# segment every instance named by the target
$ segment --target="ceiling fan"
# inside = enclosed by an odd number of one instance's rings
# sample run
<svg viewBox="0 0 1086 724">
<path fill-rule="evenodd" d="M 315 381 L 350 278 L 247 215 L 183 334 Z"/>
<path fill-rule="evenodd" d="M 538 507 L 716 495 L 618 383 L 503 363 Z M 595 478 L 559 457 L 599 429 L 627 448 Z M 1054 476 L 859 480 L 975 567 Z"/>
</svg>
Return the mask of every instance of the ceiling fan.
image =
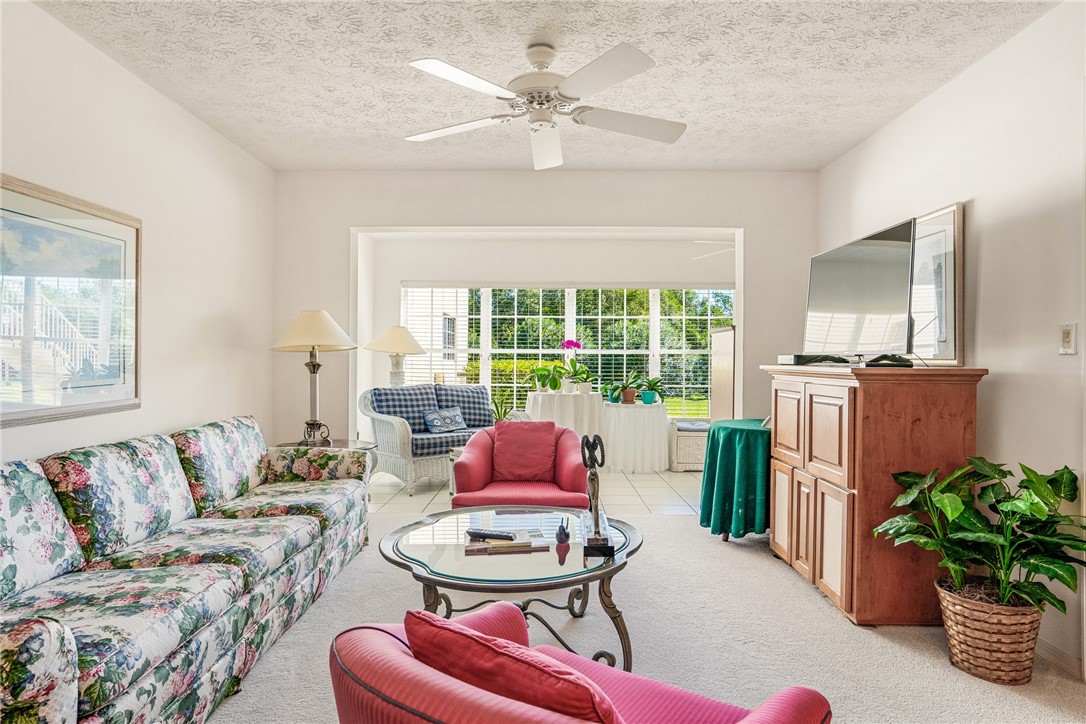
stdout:
<svg viewBox="0 0 1086 724">
<path fill-rule="evenodd" d="M 698 260 L 721 254 L 730 253 L 735 252 L 735 243 L 731 241 L 703 240 L 694 240 L 693 243 L 698 244 L 721 245 L 725 246 L 725 248 L 720 249 L 699 255 L 691 257 L 691 260 Z"/>
<path fill-rule="evenodd" d="M 686 129 L 687 124 L 640 115 L 576 104 L 583 99 L 654 67 L 654 61 L 631 44 L 622 43 L 567 77 L 548 70 L 556 54 L 554 47 L 546 44 L 534 44 L 527 49 L 527 59 L 533 71 L 514 77 L 505 88 L 437 59 L 427 58 L 411 61 L 410 66 L 493 97 L 508 104 L 510 112 L 477 119 L 405 137 L 410 141 L 424 141 L 524 118 L 528 120 L 534 168 L 540 170 L 559 166 L 564 162 L 556 117 L 565 115 L 577 124 L 668 143 L 676 142 Z"/>
</svg>

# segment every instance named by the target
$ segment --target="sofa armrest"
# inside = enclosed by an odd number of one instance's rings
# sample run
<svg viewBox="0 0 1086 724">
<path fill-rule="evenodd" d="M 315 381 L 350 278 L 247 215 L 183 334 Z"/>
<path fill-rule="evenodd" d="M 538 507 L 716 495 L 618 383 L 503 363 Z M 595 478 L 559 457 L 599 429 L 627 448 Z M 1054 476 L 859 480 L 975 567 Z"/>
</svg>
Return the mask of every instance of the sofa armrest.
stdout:
<svg viewBox="0 0 1086 724">
<path fill-rule="evenodd" d="M 830 705 L 823 695 L 809 688 L 794 686 L 785 688 L 772 696 L 740 720 L 741 724 L 776 724 L 780 722 L 788 722 L 792 724 L 829 724 L 832 714 Z"/>
<path fill-rule="evenodd" d="M 483 430 L 478 432 L 471 437 L 466 444 L 461 455 L 454 464 L 454 472 L 457 493 L 474 492 L 481 490 L 491 482 L 493 474 L 493 439 L 487 431 Z"/>
<path fill-rule="evenodd" d="M 268 447 L 265 459 L 267 482 L 271 484 L 282 482 L 311 481 L 324 481 L 354 479 L 367 484 L 371 473 L 367 451 L 358 449 L 318 447 Z"/>
<path fill-rule="evenodd" d="M 530 421 L 531 418 L 526 411 L 512 410 L 514 411 L 510 411 L 505 419 L 511 421 Z"/>
<path fill-rule="evenodd" d="M 567 429 L 559 436 L 556 447 L 555 462 L 555 482 L 561 490 L 568 492 L 582 493 L 587 494 L 587 475 L 588 469 L 584 467 L 580 446 L 580 439 L 574 430 Z"/>
<path fill-rule="evenodd" d="M 74 635 L 69 628 L 57 621 L 45 618 L 0 620 L 0 709 L 4 712 L 3 721 L 22 721 L 47 722 L 51 724 L 74 724 L 77 720 L 78 698 L 78 680 L 77 653 Z"/>
</svg>

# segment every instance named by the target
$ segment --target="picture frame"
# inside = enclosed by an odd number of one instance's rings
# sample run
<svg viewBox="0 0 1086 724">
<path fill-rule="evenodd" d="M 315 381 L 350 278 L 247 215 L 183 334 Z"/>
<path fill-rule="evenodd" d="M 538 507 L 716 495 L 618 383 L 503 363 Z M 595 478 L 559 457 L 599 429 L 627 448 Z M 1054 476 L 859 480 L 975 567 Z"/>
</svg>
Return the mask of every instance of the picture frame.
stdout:
<svg viewBox="0 0 1086 724">
<path fill-rule="evenodd" d="M 914 355 L 929 365 L 964 366 L 964 204 L 956 203 L 917 218 L 914 242 L 911 300 L 911 312 L 913 319 L 912 347 Z"/>
<path fill-rule="evenodd" d="M 0 174 L 0 428 L 56 421 L 78 417 L 140 408 L 140 273 L 142 229 L 141 219 L 4 174 Z"/>
</svg>

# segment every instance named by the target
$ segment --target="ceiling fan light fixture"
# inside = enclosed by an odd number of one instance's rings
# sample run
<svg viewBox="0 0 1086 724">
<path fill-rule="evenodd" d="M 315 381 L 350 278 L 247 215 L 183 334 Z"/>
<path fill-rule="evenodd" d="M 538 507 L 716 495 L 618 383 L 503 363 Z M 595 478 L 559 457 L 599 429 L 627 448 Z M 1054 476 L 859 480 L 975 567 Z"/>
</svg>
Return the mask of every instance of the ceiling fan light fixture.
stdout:
<svg viewBox="0 0 1086 724">
<path fill-rule="evenodd" d="M 554 112 L 549 108 L 532 108 L 528 114 L 528 121 L 531 128 L 535 130 L 540 130 L 555 127 Z"/>
</svg>

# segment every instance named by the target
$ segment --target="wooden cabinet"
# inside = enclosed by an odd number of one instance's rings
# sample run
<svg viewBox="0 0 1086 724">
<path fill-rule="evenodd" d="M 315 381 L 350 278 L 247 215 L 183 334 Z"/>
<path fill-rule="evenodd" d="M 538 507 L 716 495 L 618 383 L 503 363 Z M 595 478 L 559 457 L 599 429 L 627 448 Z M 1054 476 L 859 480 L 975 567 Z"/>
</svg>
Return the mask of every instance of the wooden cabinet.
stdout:
<svg viewBox="0 0 1086 724">
<path fill-rule="evenodd" d="M 976 387 L 988 370 L 968 368 L 898 368 L 763 366 L 773 376 L 770 546 L 776 554 L 817 587 L 856 624 L 938 624 L 941 619 L 932 581 L 940 575 L 937 555 L 914 546 L 895 546 L 883 536 L 874 539 L 872 529 L 896 513 L 891 503 L 901 491 L 890 475 L 903 470 L 929 471 L 937 467 L 945 471 L 965 464 L 965 458 L 975 454 Z"/>
</svg>

